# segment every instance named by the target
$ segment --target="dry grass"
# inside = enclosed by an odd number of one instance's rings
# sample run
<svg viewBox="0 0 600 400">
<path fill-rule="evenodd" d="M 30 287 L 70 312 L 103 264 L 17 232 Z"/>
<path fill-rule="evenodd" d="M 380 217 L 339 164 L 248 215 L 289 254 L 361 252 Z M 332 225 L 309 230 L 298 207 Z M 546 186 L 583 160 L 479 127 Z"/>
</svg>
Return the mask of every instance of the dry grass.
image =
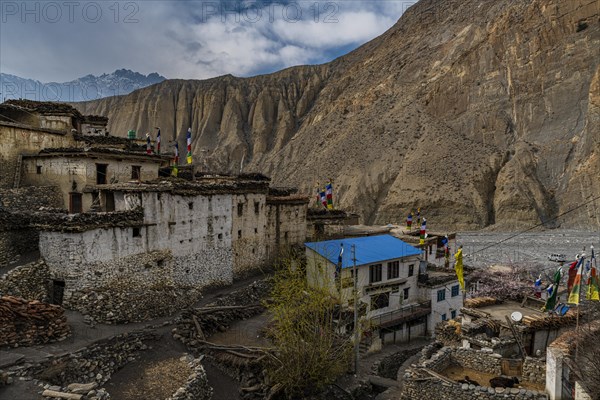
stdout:
<svg viewBox="0 0 600 400">
<path fill-rule="evenodd" d="M 145 365 L 139 366 L 144 369 L 137 378 L 127 383 L 122 392 L 124 396 L 121 400 L 154 399 L 164 399 L 169 397 L 180 387 L 186 382 L 188 377 L 192 372 L 186 361 L 182 361 L 178 358 L 171 358 Z"/>
</svg>

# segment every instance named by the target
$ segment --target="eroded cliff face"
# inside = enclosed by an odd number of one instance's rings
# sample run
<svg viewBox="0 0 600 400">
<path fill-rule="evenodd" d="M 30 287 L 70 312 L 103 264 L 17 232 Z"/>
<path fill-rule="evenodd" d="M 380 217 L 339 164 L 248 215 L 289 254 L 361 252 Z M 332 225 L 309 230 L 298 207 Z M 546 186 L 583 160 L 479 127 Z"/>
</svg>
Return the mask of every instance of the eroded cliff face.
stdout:
<svg viewBox="0 0 600 400">
<path fill-rule="evenodd" d="M 111 133 L 125 135 L 128 129 L 146 130 L 159 125 L 164 139 L 178 139 L 182 147 L 188 125 L 194 131 L 194 155 L 214 169 L 237 172 L 243 159 L 244 171 L 261 171 L 271 175 L 277 184 L 296 185 L 312 194 L 315 183 L 333 179 L 339 205 L 359 212 L 367 223 L 403 222 L 408 209 L 420 206 L 433 227 L 474 228 L 495 224 L 508 227 L 546 222 L 551 226 L 600 226 L 600 199 L 553 222 L 554 217 L 600 195 L 600 20 L 597 0 L 509 0 L 493 1 L 423 0 L 409 10 L 390 31 L 353 52 L 326 65 L 295 67 L 274 74 L 243 79 L 226 76 L 204 81 L 171 80 L 127 95 L 77 105 L 83 113 L 109 115 Z"/>
</svg>

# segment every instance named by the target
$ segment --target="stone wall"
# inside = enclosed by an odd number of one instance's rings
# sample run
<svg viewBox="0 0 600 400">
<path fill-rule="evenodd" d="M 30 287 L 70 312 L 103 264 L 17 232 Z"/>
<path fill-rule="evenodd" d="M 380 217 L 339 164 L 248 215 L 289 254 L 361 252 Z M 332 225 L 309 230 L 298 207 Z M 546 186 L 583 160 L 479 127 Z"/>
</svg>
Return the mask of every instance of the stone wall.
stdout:
<svg viewBox="0 0 600 400">
<path fill-rule="evenodd" d="M 426 398 L 432 400 L 469 400 L 476 399 L 487 400 L 506 399 L 523 400 L 527 399 L 542 400 L 548 400 L 546 394 L 524 389 L 514 388 L 493 388 L 485 386 L 477 386 L 472 384 L 452 383 L 433 376 L 421 369 L 425 368 L 440 373 L 453 364 L 458 364 L 463 367 L 497 375 L 501 375 L 501 356 L 489 352 L 449 347 L 444 347 L 434 352 L 441 345 L 435 343 L 425 347 L 422 351 L 422 357 L 419 365 L 411 367 L 405 374 L 401 399 L 408 400 Z M 542 364 L 542 360 L 530 360 L 527 369 L 529 371 L 537 370 Z M 533 374 L 529 372 L 523 376 L 526 380 Z"/>
<path fill-rule="evenodd" d="M 546 360 L 543 358 L 526 357 L 522 369 L 522 375 L 525 380 L 532 382 L 541 384 L 545 384 L 546 380 Z"/>
<path fill-rule="evenodd" d="M 501 375 L 502 373 L 501 362 L 502 358 L 499 354 L 493 353 L 490 351 L 480 351 L 462 348 L 457 348 L 452 352 L 452 356 L 455 361 L 463 367 L 495 375 Z"/>
<path fill-rule="evenodd" d="M 46 264 L 42 261 L 37 261 L 13 269 L 0 278 L 0 294 L 15 296 L 31 300 L 48 301 L 49 297 L 49 284 L 51 277 L 50 272 Z"/>
<path fill-rule="evenodd" d="M 65 386 L 75 382 L 95 382 L 100 386 L 109 380 L 113 373 L 138 357 L 140 351 L 149 349 L 144 341 L 152 339 L 158 339 L 159 335 L 152 331 L 136 331 L 123 334 L 99 341 L 78 351 L 48 358 L 42 362 L 34 365 L 25 365 L 16 369 L 12 373 L 18 376 L 32 376 L 37 379 L 49 382 L 55 385 Z"/>
<path fill-rule="evenodd" d="M 41 186 L 31 187 L 21 187 L 17 189 L 0 189 L 0 206 L 12 211 L 22 211 L 26 212 L 37 211 L 41 208 L 49 208 L 60 209 L 64 208 L 60 189 L 56 186 L 48 186 L 47 182 Z"/>
<path fill-rule="evenodd" d="M 180 387 L 168 400 L 208 400 L 212 398 L 213 389 L 209 386 L 206 373 L 201 363 L 201 358 L 193 359 L 188 363 L 193 372 L 188 378 L 188 379 L 184 386 Z"/>
<path fill-rule="evenodd" d="M 33 253 L 38 251 L 37 245 L 39 238 L 39 233 L 34 229 L 28 228 L 8 230 L 4 231 L 0 227 L 0 269 L 18 261 L 24 255 Z M 2 218 L 0 216 L 0 226 L 1 222 Z"/>
<path fill-rule="evenodd" d="M 22 256 L 37 252 L 38 246 L 39 235 L 37 230 L 31 227 L 24 221 L 17 218 L 9 218 L 8 214 L 3 213 L 0 216 L 0 269 L 8 265 L 19 260 Z M 62 207 L 62 199 L 58 188 L 51 186 L 43 186 L 14 189 L 4 189 L 0 188 L 0 209 L 4 208 L 7 211 L 27 212 L 39 210 L 41 208 L 58 208 Z"/>
<path fill-rule="evenodd" d="M 69 262 L 60 263 L 60 258 L 49 260 L 51 279 L 65 281 L 64 304 L 66 308 L 78 310 L 87 315 L 97 322 L 112 323 L 137 322 L 171 314 L 194 303 L 200 296 L 200 289 L 208 286 L 226 282 L 220 282 L 212 267 L 217 264 L 218 254 L 198 260 L 193 260 L 190 256 L 182 257 L 174 257 L 170 251 L 156 251 L 147 253 L 125 257 L 113 261 L 83 262 L 79 263 L 71 258 Z M 57 252 L 61 246 L 55 243 Z M 43 254 L 48 254 L 44 246 Z"/>
<path fill-rule="evenodd" d="M 61 207 L 69 208 L 69 193 L 73 192 L 82 193 L 82 208 L 84 212 L 89 211 L 93 201 L 92 193 L 83 189 L 87 186 L 95 186 L 97 181 L 97 164 L 107 164 L 106 179 L 107 183 L 129 182 L 133 179 L 132 174 L 133 165 L 140 167 L 140 174 L 139 179 L 143 181 L 157 179 L 160 163 L 160 159 L 144 160 L 144 153 L 132 157 L 125 153 L 118 159 L 101 154 L 74 156 L 67 153 L 66 156 L 48 157 L 50 156 L 23 157 L 21 185 L 35 186 L 52 184 L 60 189 Z M 104 209 L 104 204 L 99 205 Z"/>
<path fill-rule="evenodd" d="M 233 273 L 236 278 L 247 275 L 256 269 L 266 264 L 266 255 L 265 236 L 267 220 L 266 219 L 266 193 L 246 193 L 244 194 L 237 194 L 232 196 L 232 242 L 234 258 L 233 263 L 234 268 Z"/>
<path fill-rule="evenodd" d="M 504 400 L 508 399 L 521 400 L 548 400 L 547 395 L 538 392 L 514 388 L 510 389 L 506 388 L 493 388 L 481 386 L 462 384 L 451 385 L 435 379 L 429 380 L 417 380 L 408 378 L 404 380 L 402 393 L 399 399 L 406 400 L 422 399 L 435 400 L 445 400 L 449 399 L 456 400 Z"/>
<path fill-rule="evenodd" d="M 5 188 L 12 188 L 14 184 L 15 172 L 19 156 L 24 153 L 36 153 L 45 148 L 49 148 L 70 147 L 76 145 L 71 134 L 41 129 L 36 129 L 21 125 L 4 122 L 0 122 L 0 187 Z"/>
<path fill-rule="evenodd" d="M 266 205 L 266 234 L 267 256 L 270 261 L 275 259 L 284 251 L 294 245 L 300 245 L 305 242 L 307 233 L 306 219 L 308 200 L 303 196 L 292 197 L 268 197 Z"/>
</svg>

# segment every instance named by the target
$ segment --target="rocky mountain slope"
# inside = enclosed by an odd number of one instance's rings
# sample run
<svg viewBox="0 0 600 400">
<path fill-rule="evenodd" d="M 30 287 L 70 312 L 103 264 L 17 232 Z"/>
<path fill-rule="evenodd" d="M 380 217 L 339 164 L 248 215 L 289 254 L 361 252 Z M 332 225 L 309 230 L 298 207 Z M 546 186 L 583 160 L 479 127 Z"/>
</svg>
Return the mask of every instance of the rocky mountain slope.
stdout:
<svg viewBox="0 0 600 400">
<path fill-rule="evenodd" d="M 325 65 L 295 67 L 269 75 L 242 79 L 228 76 L 202 81 L 171 80 L 121 96 L 76 105 L 83 113 L 109 115 L 111 133 L 125 135 L 128 129 L 147 130 L 160 125 L 164 139 L 178 139 L 183 146 L 187 126 L 193 127 L 195 160 L 221 170 L 237 171 L 243 159 L 243 171 L 261 171 L 271 175 L 277 184 L 297 185 L 312 194 L 316 183 L 333 179 L 339 206 L 358 211 L 368 223 L 402 222 L 410 208 L 422 207 L 431 227 L 476 228 L 493 224 L 510 229 L 542 222 L 555 226 L 553 218 L 600 195 L 600 14 L 597 0 L 422 0 L 407 11 L 392 29 L 351 53 Z M 600 199 L 562 217 L 557 223 L 570 227 L 600 227 Z"/>
<path fill-rule="evenodd" d="M 90 74 L 72 81 L 59 83 L 55 82 L 43 83 L 37 80 L 24 78 L 4 73 L 0 74 L 0 85 L 2 97 L 6 99 L 25 99 L 43 101 L 55 101 L 74 102 L 99 99 L 104 97 L 128 94 L 135 90 L 165 81 L 164 77 L 156 73 L 145 75 L 125 69 L 119 69 L 112 73 L 95 76 Z"/>
</svg>

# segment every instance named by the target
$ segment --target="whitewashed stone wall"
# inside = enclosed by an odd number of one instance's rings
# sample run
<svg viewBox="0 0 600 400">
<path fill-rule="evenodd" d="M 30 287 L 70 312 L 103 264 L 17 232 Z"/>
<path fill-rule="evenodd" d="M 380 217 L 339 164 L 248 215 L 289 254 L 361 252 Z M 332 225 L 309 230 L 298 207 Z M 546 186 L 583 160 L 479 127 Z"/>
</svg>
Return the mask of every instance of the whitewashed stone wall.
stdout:
<svg viewBox="0 0 600 400">
<path fill-rule="evenodd" d="M 144 225 L 139 227 L 119 227 L 96 229 L 74 233 L 45 231 L 40 234 L 40 253 L 45 260 L 54 279 L 65 281 L 64 305 L 70 308 L 88 309 L 84 294 L 90 291 L 128 290 L 132 292 L 141 292 L 146 288 L 160 290 L 182 289 L 187 288 L 197 289 L 216 284 L 231 284 L 233 280 L 233 253 L 231 243 L 231 195 L 195 196 L 182 196 L 156 192 L 120 196 L 117 209 L 124 210 L 143 203 L 144 209 Z"/>
</svg>

